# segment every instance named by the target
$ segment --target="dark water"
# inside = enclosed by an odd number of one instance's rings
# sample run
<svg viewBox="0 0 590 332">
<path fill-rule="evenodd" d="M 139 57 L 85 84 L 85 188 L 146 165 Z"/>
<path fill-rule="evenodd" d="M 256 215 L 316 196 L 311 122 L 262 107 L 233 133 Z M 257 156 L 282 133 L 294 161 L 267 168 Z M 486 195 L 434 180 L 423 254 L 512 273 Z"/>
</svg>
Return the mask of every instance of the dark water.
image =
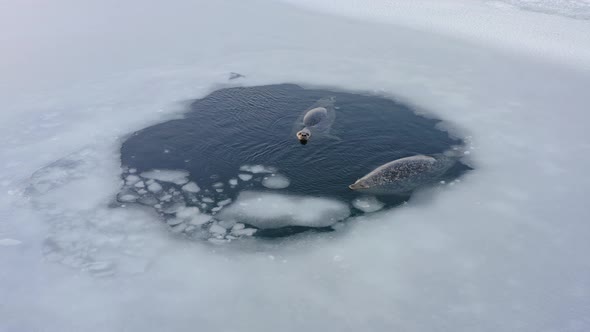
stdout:
<svg viewBox="0 0 590 332">
<path fill-rule="evenodd" d="M 136 132 L 123 143 L 121 157 L 123 166 L 136 169 L 140 172 L 155 169 L 180 169 L 189 171 L 191 180 L 196 182 L 202 188 L 210 188 L 213 183 L 237 177 L 240 166 L 247 164 L 260 164 L 275 167 L 291 181 L 290 187 L 278 191 L 288 193 L 336 198 L 348 202 L 359 195 L 348 189 L 348 185 L 380 165 L 396 159 L 417 154 L 433 154 L 443 152 L 451 147 L 462 143 L 434 126 L 440 121 L 416 115 L 409 107 L 386 98 L 357 94 L 303 88 L 290 84 L 229 88 L 220 90 L 191 103 L 184 119 L 168 121 Z M 327 97 L 335 97 L 336 118 L 330 134 L 341 138 L 323 137 L 313 137 L 306 146 L 297 141 L 293 127 L 302 112 L 319 100 Z M 390 206 L 403 202 L 407 197 L 386 196 L 378 198 Z M 457 177 L 469 167 L 458 164 L 448 172 L 447 177 Z M 234 198 L 238 192 L 225 190 L 221 198 Z M 254 181 L 249 184 L 252 188 L 266 190 L 260 183 Z"/>
</svg>

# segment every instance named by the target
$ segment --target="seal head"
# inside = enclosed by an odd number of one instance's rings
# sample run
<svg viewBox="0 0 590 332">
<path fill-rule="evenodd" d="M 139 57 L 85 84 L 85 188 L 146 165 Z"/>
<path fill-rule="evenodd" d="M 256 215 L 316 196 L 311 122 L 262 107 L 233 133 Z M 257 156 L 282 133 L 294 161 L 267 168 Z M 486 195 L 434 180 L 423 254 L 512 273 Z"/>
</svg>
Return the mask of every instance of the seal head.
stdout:
<svg viewBox="0 0 590 332">
<path fill-rule="evenodd" d="M 300 131 L 299 132 L 298 131 L 296 135 L 301 144 L 306 144 L 309 139 L 310 139 L 311 135 L 310 129 L 304 128 Z"/>
</svg>

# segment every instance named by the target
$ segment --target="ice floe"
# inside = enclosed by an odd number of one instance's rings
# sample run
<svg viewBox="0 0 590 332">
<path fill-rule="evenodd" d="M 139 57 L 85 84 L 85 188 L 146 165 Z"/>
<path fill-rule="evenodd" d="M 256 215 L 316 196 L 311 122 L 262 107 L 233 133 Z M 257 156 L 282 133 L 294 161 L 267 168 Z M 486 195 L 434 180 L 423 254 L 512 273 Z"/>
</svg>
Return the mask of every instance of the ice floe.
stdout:
<svg viewBox="0 0 590 332">
<path fill-rule="evenodd" d="M 375 212 L 381 210 L 384 206 L 385 204 L 377 199 L 376 197 L 372 196 L 362 196 L 364 197 L 359 197 L 355 199 L 352 201 L 352 205 L 357 209 L 362 211 L 366 213 L 370 213 Z"/>
<path fill-rule="evenodd" d="M 245 181 L 250 181 L 253 177 L 253 175 L 252 174 L 240 173 L 238 176 L 240 180 Z"/>
<path fill-rule="evenodd" d="M 287 188 L 290 184 L 290 180 L 286 177 L 280 174 L 270 174 L 272 175 L 265 176 L 262 181 L 262 185 L 267 188 L 272 189 L 282 189 Z"/>
<path fill-rule="evenodd" d="M 261 165 L 242 165 L 239 170 L 244 172 L 248 172 L 256 174 L 261 173 L 274 173 L 278 170 L 274 167 L 267 166 Z"/>
<path fill-rule="evenodd" d="M 199 186 L 194 182 L 190 181 L 192 182 L 189 182 L 183 186 L 182 185 L 182 190 L 192 193 L 198 193 L 200 190 Z"/>
<path fill-rule="evenodd" d="M 187 171 L 181 170 L 163 170 L 157 169 L 155 170 L 147 171 L 140 174 L 143 178 L 151 179 L 160 181 L 165 182 L 173 183 L 178 185 L 182 185 L 188 182 L 188 178 L 189 174 Z"/>
<path fill-rule="evenodd" d="M 270 193 L 254 192 L 241 192 L 237 198 L 236 203 L 224 209 L 220 214 L 220 219 L 231 219 L 261 228 L 277 228 L 289 226 L 326 227 L 346 218 L 351 214 L 348 205 L 334 199 L 309 197 Z"/>
</svg>

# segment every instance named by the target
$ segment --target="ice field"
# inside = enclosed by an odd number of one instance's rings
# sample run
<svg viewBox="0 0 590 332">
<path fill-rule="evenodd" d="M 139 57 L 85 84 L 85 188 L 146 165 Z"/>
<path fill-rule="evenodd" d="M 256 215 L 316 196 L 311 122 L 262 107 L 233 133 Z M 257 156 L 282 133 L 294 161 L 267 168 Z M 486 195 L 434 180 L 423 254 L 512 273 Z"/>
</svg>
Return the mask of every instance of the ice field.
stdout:
<svg viewBox="0 0 590 332">
<path fill-rule="evenodd" d="M 35 0 L 0 3 L 0 98 L 0 278 L 0 331 L 355 331 L 590 331 L 590 247 L 589 170 L 590 2 L 583 0 L 434 1 L 334 0 L 172 1 L 168 3 L 58 0 L 50 2 Z M 248 239 L 229 244 L 183 240 L 151 210 L 131 204 L 120 209 L 111 206 L 125 183 L 155 193 L 171 183 L 194 195 L 203 190 L 181 170 L 142 172 L 121 180 L 120 148 L 129 133 L 181 116 L 186 102 L 227 86 L 277 84 L 287 82 L 313 87 L 336 87 L 351 91 L 370 91 L 399 100 L 444 121 L 443 128 L 469 141 L 473 148 L 466 157 L 475 170 L 442 189 L 421 191 L 400 207 L 388 209 L 372 196 L 352 202 L 310 197 L 244 191 L 232 202 L 214 202 L 230 215 L 254 205 L 250 219 L 230 225 L 211 224 L 209 232 Z M 296 235 L 275 241 L 255 239 L 243 222 L 266 223 L 280 217 L 298 223 L 346 218 L 352 206 L 367 212 L 332 232 Z M 223 183 L 223 189 L 266 176 L 267 190 L 288 190 L 292 185 L 287 177 L 271 178 L 266 165 L 246 165 Z M 187 207 L 172 212 L 176 217 L 197 226 L 208 222 L 207 216 Z M 228 81 L 230 71 L 246 76 Z"/>
</svg>

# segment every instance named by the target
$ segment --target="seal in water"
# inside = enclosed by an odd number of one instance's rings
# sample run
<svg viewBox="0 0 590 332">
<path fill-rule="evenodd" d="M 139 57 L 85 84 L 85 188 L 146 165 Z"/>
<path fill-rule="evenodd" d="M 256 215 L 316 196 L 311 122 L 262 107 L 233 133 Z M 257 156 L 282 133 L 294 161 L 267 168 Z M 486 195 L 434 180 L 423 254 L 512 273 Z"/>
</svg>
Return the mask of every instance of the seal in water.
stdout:
<svg viewBox="0 0 590 332">
<path fill-rule="evenodd" d="M 350 189 L 361 192 L 382 195 L 403 195 L 408 194 L 415 189 L 424 185 L 433 183 L 455 164 L 458 158 L 445 154 L 437 154 L 432 156 L 418 155 L 395 160 L 378 167 L 349 186 Z"/>
<path fill-rule="evenodd" d="M 297 132 L 296 135 L 301 144 L 306 144 L 311 137 L 312 133 L 318 135 L 320 134 L 327 135 L 335 119 L 334 98 L 324 98 L 315 103 L 311 108 L 303 112 L 302 117 L 300 117 L 296 124 L 299 128 L 302 124 L 304 128 Z"/>
</svg>

